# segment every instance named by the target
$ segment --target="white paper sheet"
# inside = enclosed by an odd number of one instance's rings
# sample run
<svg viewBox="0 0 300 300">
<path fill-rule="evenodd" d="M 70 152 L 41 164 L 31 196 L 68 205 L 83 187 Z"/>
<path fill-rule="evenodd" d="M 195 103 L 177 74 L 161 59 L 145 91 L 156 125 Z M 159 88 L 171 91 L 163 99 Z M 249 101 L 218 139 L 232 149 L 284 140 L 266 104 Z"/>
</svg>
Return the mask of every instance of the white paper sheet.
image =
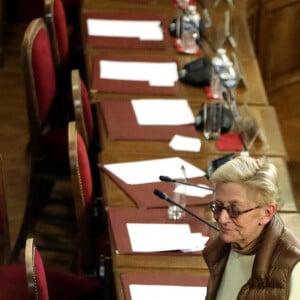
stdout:
<svg viewBox="0 0 300 300">
<path fill-rule="evenodd" d="M 138 125 L 182 125 L 191 124 L 195 123 L 195 118 L 187 100 L 185 99 L 132 99 L 131 102 L 137 121 Z"/>
<path fill-rule="evenodd" d="M 190 300 L 204 300 L 206 295 L 207 289 L 206 287 L 196 286 L 192 286 L 158 285 L 151 285 L 131 284 L 129 287 L 131 296 L 131 300 L 169 300 L 167 299 L 176 300 L 181 300 L 185 299 Z"/>
<path fill-rule="evenodd" d="M 201 140 L 198 138 L 182 136 L 183 135 L 174 135 L 169 144 L 170 147 L 175 150 L 180 151 L 200 152 L 201 146 Z"/>
<path fill-rule="evenodd" d="M 150 86 L 174 86 L 178 78 L 177 64 L 174 62 L 147 62 L 125 61 L 99 60 L 100 68 L 100 72 L 99 77 L 103 79 L 121 80 L 138 81 L 148 81 Z"/>
<path fill-rule="evenodd" d="M 98 19 L 87 19 L 87 25 L 88 35 L 93 36 L 114 37 L 133 38 L 137 38 L 141 40 L 159 41 L 163 40 L 163 31 L 161 26 L 161 22 L 157 20 L 145 21 L 147 20 L 120 20 Z"/>
<path fill-rule="evenodd" d="M 201 186 L 203 187 L 207 187 L 208 189 L 208 186 L 206 185 L 198 184 L 199 188 L 193 186 L 183 185 L 177 185 L 177 186 L 174 190 L 174 192 L 184 194 L 188 196 L 197 197 L 204 197 L 213 193 L 213 191 L 205 189 L 200 188 Z M 182 188 L 183 187 L 185 188 Z"/>
<path fill-rule="evenodd" d="M 184 166 L 187 178 L 191 178 L 204 176 L 205 172 L 197 167 L 182 159 L 178 157 L 172 157 L 170 158 L 166 158 L 150 160 L 139 161 L 120 163 L 108 164 L 104 165 L 104 167 L 122 180 L 128 184 L 141 184 L 155 182 L 159 182 L 159 176 L 163 175 L 178 179 L 183 177 L 182 171 L 181 167 Z"/>
<path fill-rule="evenodd" d="M 155 224 L 133 223 L 128 223 L 127 228 L 130 240 L 131 246 L 133 252 L 156 252 L 177 250 L 194 249 L 203 249 L 207 241 L 207 237 L 203 237 L 201 233 L 195 235 L 191 233 L 189 224 Z"/>
</svg>

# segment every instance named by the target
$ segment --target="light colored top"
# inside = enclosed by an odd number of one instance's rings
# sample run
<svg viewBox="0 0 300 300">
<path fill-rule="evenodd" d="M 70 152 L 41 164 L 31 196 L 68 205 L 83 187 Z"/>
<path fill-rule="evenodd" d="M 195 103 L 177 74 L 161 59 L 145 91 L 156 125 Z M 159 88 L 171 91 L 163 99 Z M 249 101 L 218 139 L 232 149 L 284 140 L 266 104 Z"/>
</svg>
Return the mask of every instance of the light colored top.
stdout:
<svg viewBox="0 0 300 300">
<path fill-rule="evenodd" d="M 232 299 L 236 299 L 240 290 L 243 285 L 247 282 L 251 275 L 252 267 L 255 257 L 255 255 L 243 255 L 238 253 L 231 250 L 229 255 L 224 273 L 218 291 L 217 295 L 216 300 Z M 300 290 L 299 286 L 300 278 L 300 262 L 298 262 L 293 269 L 291 276 L 290 287 L 290 291 L 288 300 L 300 300 Z"/>
</svg>

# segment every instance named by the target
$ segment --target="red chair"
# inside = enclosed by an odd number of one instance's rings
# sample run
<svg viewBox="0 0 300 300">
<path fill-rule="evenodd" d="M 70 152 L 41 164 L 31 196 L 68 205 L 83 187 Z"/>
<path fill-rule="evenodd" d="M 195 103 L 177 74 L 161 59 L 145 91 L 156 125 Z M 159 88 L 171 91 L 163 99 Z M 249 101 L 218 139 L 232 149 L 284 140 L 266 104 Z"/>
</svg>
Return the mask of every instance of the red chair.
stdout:
<svg viewBox="0 0 300 300">
<path fill-rule="evenodd" d="M 97 197 L 101 197 L 102 191 L 101 191 L 99 174 L 98 161 L 98 156 L 100 151 L 98 127 L 95 125 L 96 115 L 91 104 L 86 86 L 81 77 L 78 69 L 73 69 L 71 73 L 72 96 L 73 104 L 74 116 L 75 114 L 76 127 L 79 133 L 83 139 L 87 148 L 89 156 L 92 174 L 93 179 L 96 184 L 95 192 Z"/>
<path fill-rule="evenodd" d="M 93 113 L 88 93 L 85 84 L 81 79 L 79 70 L 74 68 L 71 72 L 72 97 L 73 102 L 73 106 L 76 123 L 77 129 L 80 134 L 84 140 L 87 149 L 89 149 L 90 145 L 94 142 L 95 138 L 95 130 Z"/>
<path fill-rule="evenodd" d="M 29 188 L 25 211 L 22 224 L 13 250 L 13 255 L 14 259 L 18 258 L 20 251 L 25 245 L 26 238 L 33 229 L 38 219 L 42 214 L 42 210 L 49 201 L 50 196 L 56 183 L 70 177 L 67 140 L 67 121 L 69 118 L 63 109 L 64 104 L 57 94 L 56 78 L 50 43 L 47 28 L 43 19 L 39 18 L 31 21 L 27 27 L 23 38 L 21 50 L 25 82 L 27 111 L 30 137 L 29 148 L 31 164 L 30 169 Z M 56 247 L 58 243 L 52 243 Z"/>
<path fill-rule="evenodd" d="M 75 122 L 70 122 L 68 131 L 69 151 L 73 196 L 77 222 L 78 246 L 77 244 L 79 262 L 78 265 L 82 273 L 89 273 L 94 272 L 95 264 L 96 266 L 100 254 L 109 255 L 109 249 L 106 235 L 106 231 L 104 219 L 104 211 L 101 203 L 97 202 L 94 191 L 93 181 L 88 154 L 84 141 L 80 134 L 77 131 Z"/>
<path fill-rule="evenodd" d="M 0 265 L 9 263 L 11 259 L 11 255 L 9 226 L 7 214 L 6 201 L 5 197 L 4 180 L 4 176 L 2 166 L 2 158 L 0 154 Z"/>
<path fill-rule="evenodd" d="M 83 77 L 84 69 L 83 49 L 80 34 L 80 29 L 76 30 L 70 31 L 67 22 L 66 15 L 66 11 L 63 4 L 62 0 L 44 0 L 44 4 L 45 18 L 48 29 L 51 39 L 51 44 L 57 72 L 59 76 L 59 80 L 65 84 L 69 78 L 69 74 L 72 68 L 80 68 Z"/>
<path fill-rule="evenodd" d="M 68 299 L 73 300 L 99 300 L 104 299 L 103 284 L 101 281 L 94 279 L 86 278 L 82 276 L 66 272 L 51 270 L 45 270 L 42 259 L 36 247 L 35 247 L 33 239 L 29 238 L 26 242 L 25 255 L 25 264 L 18 264 L 0 265 L 0 272 L 1 276 L 0 285 L 0 300 L 47 300 L 45 299 L 62 300 Z"/>
<path fill-rule="evenodd" d="M 28 238 L 26 242 L 25 256 L 26 274 L 29 297 L 29 299 L 44 300 L 53 299 L 57 300 L 62 299 L 101 299 L 103 292 L 103 285 L 101 281 L 94 279 L 90 279 L 70 273 L 50 270 L 45 270 L 43 262 L 38 250 L 37 249 L 32 238 Z"/>
</svg>

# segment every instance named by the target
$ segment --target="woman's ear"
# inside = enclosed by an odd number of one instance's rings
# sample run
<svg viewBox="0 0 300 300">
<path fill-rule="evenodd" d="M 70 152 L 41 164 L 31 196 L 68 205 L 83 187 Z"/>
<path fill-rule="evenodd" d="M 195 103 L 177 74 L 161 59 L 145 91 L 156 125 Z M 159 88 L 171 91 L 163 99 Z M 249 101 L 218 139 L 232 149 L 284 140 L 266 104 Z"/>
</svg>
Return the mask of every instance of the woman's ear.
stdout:
<svg viewBox="0 0 300 300">
<path fill-rule="evenodd" d="M 263 209 L 263 215 L 260 221 L 260 225 L 264 225 L 268 223 L 273 217 L 276 212 L 277 208 L 277 205 L 275 203 L 271 203 L 261 209 Z"/>
</svg>

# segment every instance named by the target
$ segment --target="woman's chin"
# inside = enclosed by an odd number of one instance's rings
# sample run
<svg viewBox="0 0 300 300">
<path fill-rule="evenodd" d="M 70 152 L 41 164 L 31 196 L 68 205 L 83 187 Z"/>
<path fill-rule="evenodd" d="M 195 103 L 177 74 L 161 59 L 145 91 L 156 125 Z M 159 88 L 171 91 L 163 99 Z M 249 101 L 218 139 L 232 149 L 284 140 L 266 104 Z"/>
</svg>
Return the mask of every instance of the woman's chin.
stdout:
<svg viewBox="0 0 300 300">
<path fill-rule="evenodd" d="M 226 243 L 233 243 L 237 241 L 237 238 L 232 235 L 232 234 L 224 232 L 221 232 L 221 236 L 222 240 Z"/>
</svg>

